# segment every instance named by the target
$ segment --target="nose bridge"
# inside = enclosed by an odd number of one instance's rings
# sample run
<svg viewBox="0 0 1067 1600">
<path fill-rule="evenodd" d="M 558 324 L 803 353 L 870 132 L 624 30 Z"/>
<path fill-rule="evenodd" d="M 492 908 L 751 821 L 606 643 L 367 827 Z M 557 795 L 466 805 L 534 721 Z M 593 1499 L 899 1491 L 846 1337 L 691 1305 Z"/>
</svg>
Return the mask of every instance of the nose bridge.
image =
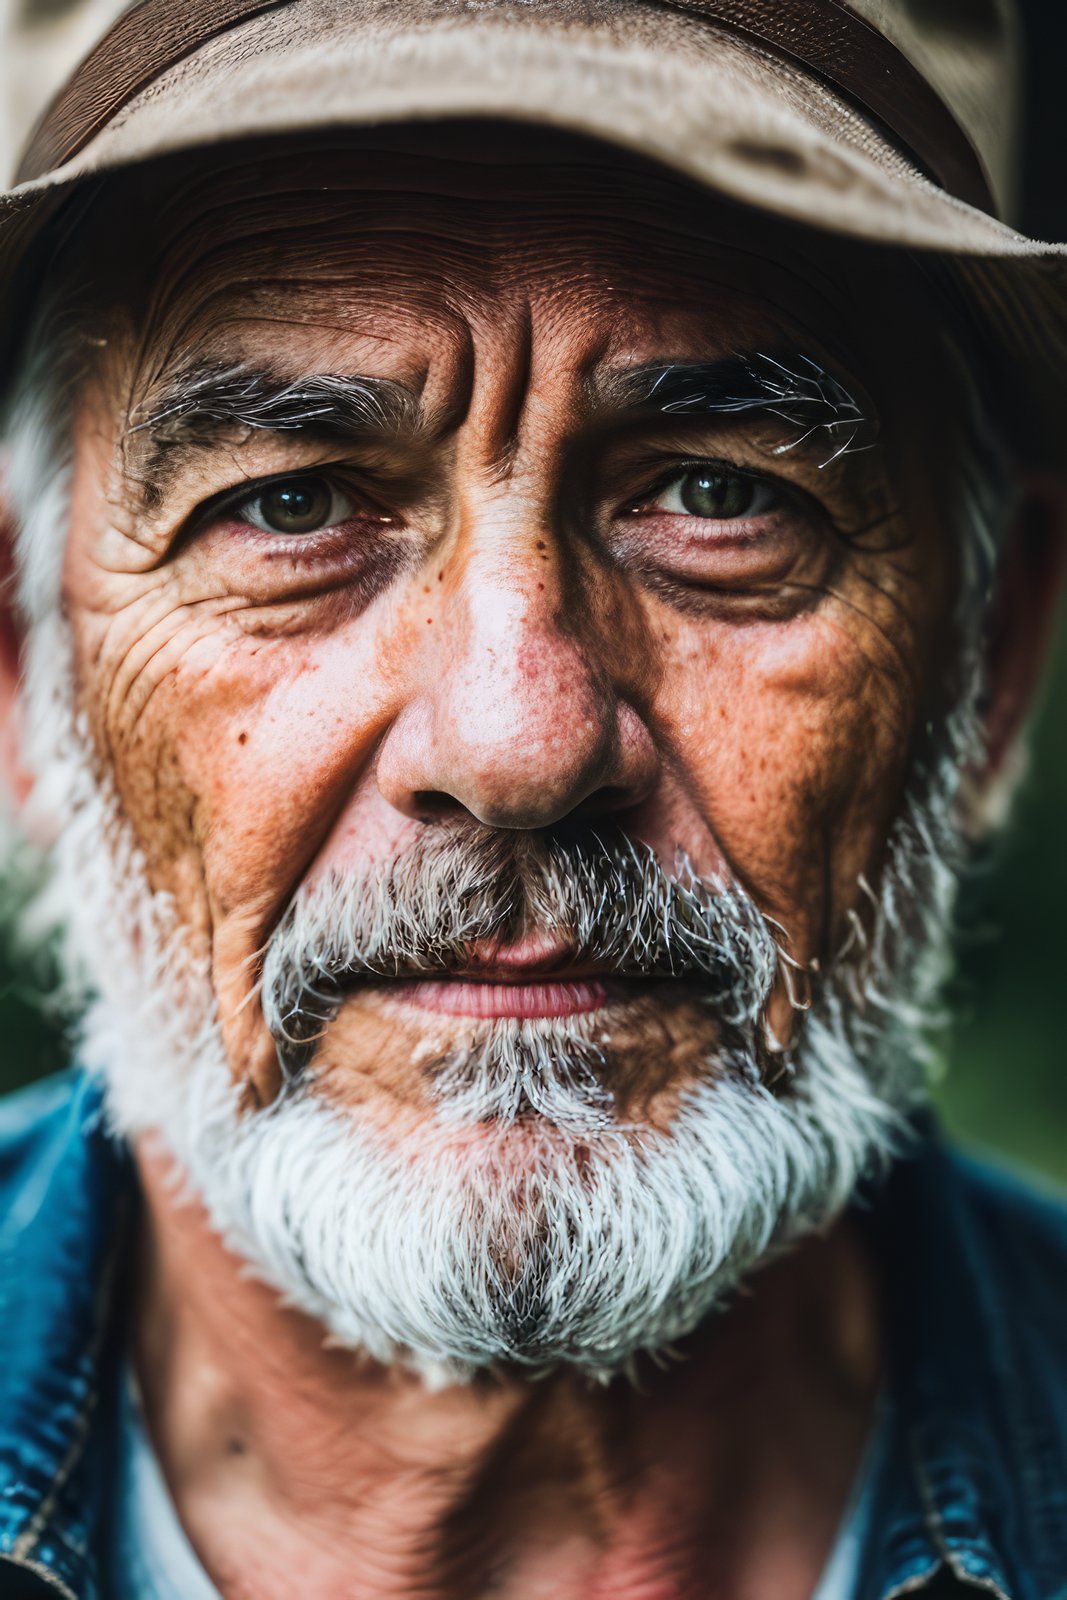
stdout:
<svg viewBox="0 0 1067 1600">
<path fill-rule="evenodd" d="M 448 800 L 492 827 L 533 828 L 550 826 L 596 795 L 613 809 L 646 793 L 656 766 L 652 739 L 627 695 L 615 664 L 625 656 L 610 640 L 613 576 L 590 556 L 568 547 L 552 531 L 539 497 L 500 486 L 462 523 L 442 570 L 434 626 L 422 628 L 423 650 L 412 700 L 383 744 L 378 763 L 378 785 L 385 799 L 410 815 L 424 816 Z"/>
<path fill-rule="evenodd" d="M 569 792 L 595 787 L 616 743 L 617 693 L 598 645 L 596 612 L 575 562 L 530 506 L 520 528 L 509 515 L 507 528 L 493 527 L 491 512 L 471 539 L 458 592 L 443 638 L 446 662 L 435 674 L 435 724 L 439 744 L 453 751 L 456 784 L 520 790 L 533 786 L 564 801 Z"/>
</svg>

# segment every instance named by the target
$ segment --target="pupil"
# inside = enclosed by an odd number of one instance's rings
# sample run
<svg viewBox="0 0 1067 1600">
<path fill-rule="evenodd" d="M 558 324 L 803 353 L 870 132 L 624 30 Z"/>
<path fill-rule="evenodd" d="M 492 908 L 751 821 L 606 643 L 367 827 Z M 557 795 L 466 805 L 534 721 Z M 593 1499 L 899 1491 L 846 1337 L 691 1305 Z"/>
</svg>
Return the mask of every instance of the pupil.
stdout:
<svg viewBox="0 0 1067 1600">
<path fill-rule="evenodd" d="M 743 478 L 718 474 L 705 470 L 688 472 L 682 482 L 680 497 L 686 510 L 695 516 L 712 519 L 719 519 L 742 516 L 749 508 L 753 497 L 753 485 Z"/>
<path fill-rule="evenodd" d="M 323 525 L 329 514 L 332 496 L 327 485 L 320 480 L 309 479 L 294 482 L 271 490 L 263 495 L 261 504 L 264 520 L 276 531 L 290 533 L 306 532 Z"/>
</svg>

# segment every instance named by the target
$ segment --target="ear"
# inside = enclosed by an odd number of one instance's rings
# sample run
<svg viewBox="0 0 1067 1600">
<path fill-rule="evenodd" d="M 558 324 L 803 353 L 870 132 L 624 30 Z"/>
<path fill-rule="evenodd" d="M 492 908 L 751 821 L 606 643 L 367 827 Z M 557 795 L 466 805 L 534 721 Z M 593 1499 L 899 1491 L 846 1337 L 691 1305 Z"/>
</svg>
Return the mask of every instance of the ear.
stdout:
<svg viewBox="0 0 1067 1600">
<path fill-rule="evenodd" d="M 32 786 L 32 775 L 22 761 L 21 704 L 20 691 L 23 636 L 15 602 L 15 523 L 8 500 L 2 462 L 0 462 L 0 792 L 9 799 L 16 813 L 22 808 Z"/>
<path fill-rule="evenodd" d="M 1026 717 L 1032 709 L 1053 639 L 1059 600 L 1067 567 L 1067 481 L 1050 473 L 1031 476 L 1002 552 L 987 639 L 986 662 L 987 689 L 983 707 L 987 755 L 982 771 L 975 775 L 979 808 L 987 824 L 995 823 L 1006 805 L 1019 764 L 1019 741 Z"/>
</svg>

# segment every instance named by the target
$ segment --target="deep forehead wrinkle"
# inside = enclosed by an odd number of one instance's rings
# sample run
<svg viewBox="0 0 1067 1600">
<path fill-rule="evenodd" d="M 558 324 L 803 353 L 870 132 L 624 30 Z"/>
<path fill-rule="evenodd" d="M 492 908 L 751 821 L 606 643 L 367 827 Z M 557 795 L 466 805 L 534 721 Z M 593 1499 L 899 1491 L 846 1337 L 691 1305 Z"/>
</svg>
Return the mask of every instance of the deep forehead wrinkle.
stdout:
<svg viewBox="0 0 1067 1600">
<path fill-rule="evenodd" d="M 870 446 L 878 432 L 878 419 L 853 396 L 842 382 L 805 354 L 783 358 L 758 352 L 711 361 L 666 361 L 617 370 L 594 376 L 593 385 L 599 402 L 618 412 L 677 416 L 770 414 L 800 430 L 797 437 L 777 448 L 789 451 L 815 434 L 824 435 L 835 455 Z"/>
</svg>

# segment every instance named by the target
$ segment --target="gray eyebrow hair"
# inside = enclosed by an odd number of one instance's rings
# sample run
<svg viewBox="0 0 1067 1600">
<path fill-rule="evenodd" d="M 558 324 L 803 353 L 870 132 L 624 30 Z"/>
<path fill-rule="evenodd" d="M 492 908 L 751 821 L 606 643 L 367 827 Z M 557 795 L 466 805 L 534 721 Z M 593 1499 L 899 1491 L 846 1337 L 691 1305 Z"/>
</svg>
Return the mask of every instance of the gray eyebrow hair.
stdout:
<svg viewBox="0 0 1067 1600">
<path fill-rule="evenodd" d="M 128 436 L 146 434 L 161 458 L 176 446 L 210 444 L 216 437 L 237 430 L 310 434 L 347 437 L 375 434 L 401 434 L 415 430 L 422 412 L 417 396 L 397 380 L 363 375 L 318 374 L 294 379 L 244 365 L 200 364 L 185 369 L 170 379 L 149 410 L 132 414 L 126 430 Z"/>
<path fill-rule="evenodd" d="M 870 448 L 878 434 L 878 419 L 868 415 L 844 385 L 815 361 L 803 355 L 786 360 L 761 352 L 746 356 L 733 356 L 710 362 L 672 362 L 644 365 L 608 375 L 605 394 L 620 410 L 682 416 L 763 413 L 780 418 L 798 431 L 795 437 L 775 447 L 774 455 L 789 453 L 817 435 L 825 437 L 829 453 L 823 467 L 847 453 Z"/>
</svg>

